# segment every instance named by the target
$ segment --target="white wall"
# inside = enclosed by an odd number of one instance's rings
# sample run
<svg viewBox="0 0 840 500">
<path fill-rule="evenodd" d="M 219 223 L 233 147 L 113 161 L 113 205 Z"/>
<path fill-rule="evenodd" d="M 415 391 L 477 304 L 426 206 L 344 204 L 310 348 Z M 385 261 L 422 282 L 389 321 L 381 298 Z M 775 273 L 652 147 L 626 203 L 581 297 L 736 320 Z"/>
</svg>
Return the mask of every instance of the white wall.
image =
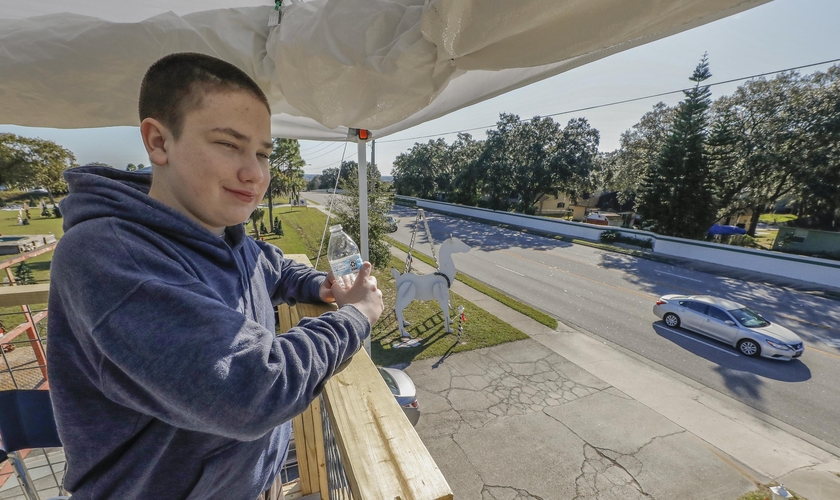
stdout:
<svg viewBox="0 0 840 500">
<path fill-rule="evenodd" d="M 398 198 L 415 203 L 420 208 L 536 230 L 559 235 L 596 241 L 604 230 L 618 230 L 625 236 L 644 239 L 651 238 L 654 242 L 654 253 L 662 255 L 695 260 L 840 288 L 840 262 L 829 260 L 740 247 L 729 245 L 663 236 L 645 231 L 598 226 L 543 217 L 525 215 L 407 197 L 397 196 Z"/>
</svg>

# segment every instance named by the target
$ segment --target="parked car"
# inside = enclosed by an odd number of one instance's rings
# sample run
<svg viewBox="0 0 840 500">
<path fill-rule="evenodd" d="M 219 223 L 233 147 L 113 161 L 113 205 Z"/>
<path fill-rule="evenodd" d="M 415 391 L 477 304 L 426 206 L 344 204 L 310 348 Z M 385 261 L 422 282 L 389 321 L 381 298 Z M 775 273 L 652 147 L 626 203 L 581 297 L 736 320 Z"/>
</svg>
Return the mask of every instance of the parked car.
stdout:
<svg viewBox="0 0 840 500">
<path fill-rule="evenodd" d="M 398 230 L 398 220 L 394 217 L 389 215 L 387 216 L 386 217 L 386 223 L 388 227 L 389 232 L 394 232 Z"/>
<path fill-rule="evenodd" d="M 416 389 L 412 380 L 404 371 L 392 368 L 388 368 L 378 367 L 379 372 L 405 414 L 412 425 L 415 426 L 419 420 L 420 414 L 419 404 L 416 397 Z"/>
<path fill-rule="evenodd" d="M 803 340 L 791 330 L 767 320 L 758 313 L 736 302 L 710 296 L 665 295 L 660 298 L 653 307 L 654 314 L 661 318 L 667 326 L 675 328 L 682 327 L 731 345 L 747 356 L 789 360 L 800 357 L 804 351 Z"/>
</svg>

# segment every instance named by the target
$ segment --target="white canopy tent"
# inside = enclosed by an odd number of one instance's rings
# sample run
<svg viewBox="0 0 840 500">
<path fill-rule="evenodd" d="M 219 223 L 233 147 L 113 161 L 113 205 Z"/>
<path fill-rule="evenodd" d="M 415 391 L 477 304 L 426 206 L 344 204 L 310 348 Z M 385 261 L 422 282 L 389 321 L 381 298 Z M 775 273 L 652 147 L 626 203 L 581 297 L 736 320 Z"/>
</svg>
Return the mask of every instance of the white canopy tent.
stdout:
<svg viewBox="0 0 840 500">
<path fill-rule="evenodd" d="M 277 136 L 321 140 L 349 140 L 349 128 L 370 130 L 374 138 L 388 135 L 598 59 L 752 8 L 768 0 L 283 0 L 279 26 L 268 26 L 275 3 L 269 0 L 0 0 L 0 123 L 42 127 L 81 128 L 140 124 L 136 112 L 139 84 L 147 66 L 165 54 L 184 51 L 201 52 L 225 59 L 249 73 L 265 91 L 272 108 L 272 133 Z M 366 257 L 366 221 L 363 213 L 361 244 Z M 364 143 L 360 142 L 360 172 L 364 172 Z"/>
</svg>

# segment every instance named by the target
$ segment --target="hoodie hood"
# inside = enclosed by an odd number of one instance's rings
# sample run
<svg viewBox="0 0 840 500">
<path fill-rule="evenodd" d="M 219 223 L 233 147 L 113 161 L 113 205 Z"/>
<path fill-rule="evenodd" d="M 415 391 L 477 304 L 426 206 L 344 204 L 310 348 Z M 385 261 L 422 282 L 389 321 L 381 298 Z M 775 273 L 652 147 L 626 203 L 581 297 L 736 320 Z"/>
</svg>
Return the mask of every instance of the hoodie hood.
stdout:
<svg viewBox="0 0 840 500">
<path fill-rule="evenodd" d="M 63 227 L 65 234 L 73 227 L 91 220 L 114 217 L 142 225 L 189 247 L 206 250 L 217 248 L 226 253 L 224 240 L 180 212 L 148 196 L 152 177 L 150 171 L 138 172 L 128 172 L 109 167 L 89 165 L 66 170 L 63 175 L 69 186 L 69 195 L 59 203 L 64 218 Z M 245 235 L 244 226 L 239 225 L 226 228 L 227 240 L 235 247 L 240 246 Z"/>
</svg>

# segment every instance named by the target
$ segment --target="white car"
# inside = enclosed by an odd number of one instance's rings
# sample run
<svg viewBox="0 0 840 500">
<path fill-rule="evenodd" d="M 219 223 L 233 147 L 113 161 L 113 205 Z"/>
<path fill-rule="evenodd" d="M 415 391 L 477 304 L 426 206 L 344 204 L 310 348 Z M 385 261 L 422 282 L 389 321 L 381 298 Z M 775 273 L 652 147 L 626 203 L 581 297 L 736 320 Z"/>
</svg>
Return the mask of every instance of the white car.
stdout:
<svg viewBox="0 0 840 500">
<path fill-rule="evenodd" d="M 416 426 L 420 416 L 420 411 L 419 404 L 416 397 L 416 388 L 412 380 L 404 371 L 393 368 L 388 368 L 378 367 L 379 372 L 389 389 L 395 397 L 412 426 Z"/>
<path fill-rule="evenodd" d="M 666 325 L 673 328 L 681 327 L 710 337 L 735 347 L 742 353 L 749 356 L 788 360 L 800 357 L 804 351 L 804 345 L 802 339 L 792 331 L 780 325 L 768 321 L 759 314 L 736 302 L 710 296 L 665 295 L 659 298 L 653 308 L 653 313 L 663 320 Z"/>
</svg>

